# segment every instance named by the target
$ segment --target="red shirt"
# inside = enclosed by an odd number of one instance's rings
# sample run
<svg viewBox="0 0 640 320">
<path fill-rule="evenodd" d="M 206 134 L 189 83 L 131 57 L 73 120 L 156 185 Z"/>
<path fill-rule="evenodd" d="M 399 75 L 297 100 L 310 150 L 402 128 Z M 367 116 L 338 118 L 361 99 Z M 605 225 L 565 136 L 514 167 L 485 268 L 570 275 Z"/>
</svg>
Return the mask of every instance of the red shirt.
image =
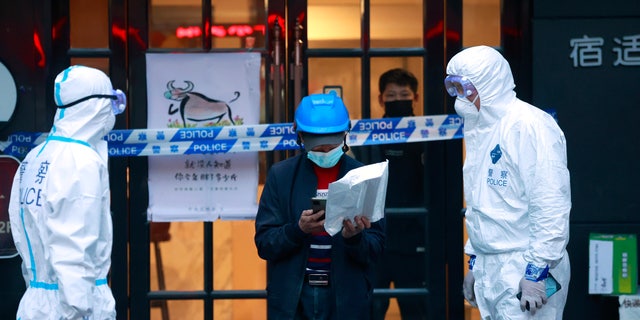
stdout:
<svg viewBox="0 0 640 320">
<path fill-rule="evenodd" d="M 312 233 L 312 237 L 308 259 L 306 273 L 329 273 L 331 261 L 331 236 L 325 231 Z M 324 190 L 328 189 L 329 183 L 336 181 L 338 177 L 339 165 L 336 165 L 330 168 L 323 168 L 314 164 L 313 168 L 318 180 L 317 189 Z"/>
</svg>

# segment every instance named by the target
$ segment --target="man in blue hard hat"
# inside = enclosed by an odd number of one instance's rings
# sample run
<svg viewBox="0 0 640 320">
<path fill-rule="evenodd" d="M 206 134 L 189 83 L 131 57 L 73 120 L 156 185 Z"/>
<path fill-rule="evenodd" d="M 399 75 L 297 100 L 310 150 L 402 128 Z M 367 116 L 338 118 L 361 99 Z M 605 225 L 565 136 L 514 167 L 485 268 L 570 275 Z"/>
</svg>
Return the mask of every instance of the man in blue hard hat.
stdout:
<svg viewBox="0 0 640 320">
<path fill-rule="evenodd" d="M 341 99 L 333 94 L 315 94 L 303 98 L 296 111 L 294 125 L 304 152 L 298 155 L 275 164 L 270 169 L 261 197 L 255 224 L 256 228 L 255 241 L 259 256 L 267 261 L 267 302 L 269 319 L 370 319 L 370 314 L 373 290 L 374 266 L 384 248 L 384 219 L 373 223 L 363 216 L 356 216 L 353 222 L 345 219 L 341 232 L 332 237 L 324 230 L 324 209 L 313 210 L 310 198 L 326 198 L 329 183 L 336 181 L 352 169 L 362 166 L 360 162 L 344 154 L 348 150 L 346 136 L 350 128 L 350 121 L 347 109 Z"/>
</svg>

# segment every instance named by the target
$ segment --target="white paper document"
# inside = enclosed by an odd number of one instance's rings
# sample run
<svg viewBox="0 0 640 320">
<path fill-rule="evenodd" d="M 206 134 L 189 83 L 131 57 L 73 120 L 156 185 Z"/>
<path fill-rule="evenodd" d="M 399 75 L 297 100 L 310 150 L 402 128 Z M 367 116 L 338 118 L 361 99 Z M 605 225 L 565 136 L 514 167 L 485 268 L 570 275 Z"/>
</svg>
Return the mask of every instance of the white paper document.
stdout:
<svg viewBox="0 0 640 320">
<path fill-rule="evenodd" d="M 348 219 L 353 222 L 354 217 L 359 215 L 368 217 L 371 222 L 375 222 L 384 217 L 384 213 L 388 175 L 388 161 L 376 163 L 364 166 L 351 170 L 342 178 L 334 182 L 329 184 L 326 207 L 325 230 L 332 236 L 341 231 L 343 220 Z"/>
<path fill-rule="evenodd" d="M 589 240 L 590 251 L 589 260 L 589 294 L 610 294 L 613 290 L 613 261 L 614 245 L 612 241 Z"/>
</svg>

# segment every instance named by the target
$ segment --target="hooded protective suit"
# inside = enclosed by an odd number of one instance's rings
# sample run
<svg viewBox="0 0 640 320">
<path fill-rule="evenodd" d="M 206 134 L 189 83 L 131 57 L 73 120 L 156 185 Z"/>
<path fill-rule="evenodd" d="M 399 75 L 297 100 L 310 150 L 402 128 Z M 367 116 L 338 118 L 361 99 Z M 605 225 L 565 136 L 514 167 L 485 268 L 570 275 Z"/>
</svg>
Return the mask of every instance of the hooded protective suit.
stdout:
<svg viewBox="0 0 640 320">
<path fill-rule="evenodd" d="M 9 210 L 14 240 L 22 258 L 23 274 L 27 288 L 18 308 L 17 319 L 57 320 L 64 319 L 115 319 L 115 301 L 106 280 L 111 263 L 112 229 L 106 143 L 103 138 L 107 132 L 113 128 L 115 121 L 110 98 L 91 98 L 65 109 L 59 108 L 56 113 L 53 126 L 45 142 L 31 150 L 23 161 L 14 179 Z M 88 96 L 98 94 L 109 95 L 113 94 L 110 79 L 102 72 L 93 68 L 74 66 L 63 71 L 55 79 L 54 97 L 58 107 Z"/>
<path fill-rule="evenodd" d="M 468 77 L 478 91 L 480 105 L 479 111 L 471 102 L 456 101 L 456 110 L 464 119 L 464 138 L 466 154 L 463 170 L 465 199 L 467 204 L 466 223 L 469 240 L 465 247 L 465 254 L 477 256 L 472 273 L 475 277 L 475 297 L 483 319 L 561 319 L 569 284 L 570 274 L 569 258 L 566 249 L 569 237 L 569 217 L 571 206 L 569 173 L 567 167 L 566 146 L 564 134 L 550 115 L 531 105 L 516 98 L 515 85 L 508 62 L 494 49 L 485 45 L 464 50 L 452 58 L 447 67 L 447 74 Z M 516 297 L 520 283 L 529 265 L 541 270 L 548 266 L 550 272 L 563 287 L 534 315 L 520 310 L 520 302 Z"/>
</svg>

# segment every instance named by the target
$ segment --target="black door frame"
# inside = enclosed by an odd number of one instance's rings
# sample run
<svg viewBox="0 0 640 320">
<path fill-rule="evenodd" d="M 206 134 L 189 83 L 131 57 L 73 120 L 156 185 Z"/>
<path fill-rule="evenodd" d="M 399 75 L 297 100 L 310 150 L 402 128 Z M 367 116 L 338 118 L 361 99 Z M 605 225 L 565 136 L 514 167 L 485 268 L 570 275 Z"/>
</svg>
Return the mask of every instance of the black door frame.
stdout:
<svg viewBox="0 0 640 320">
<path fill-rule="evenodd" d="M 148 206 L 147 173 L 147 157 L 111 158 L 110 164 L 114 222 L 114 248 L 111 284 L 117 303 L 118 319 L 149 319 L 151 300 L 200 299 L 204 301 L 205 319 L 213 319 L 213 300 L 218 299 L 265 299 L 265 290 L 213 291 L 213 226 L 211 222 L 203 222 L 205 259 L 204 291 L 150 291 L 150 252 L 149 229 L 146 212 Z M 463 269 L 462 254 L 462 218 L 460 214 L 462 194 L 461 169 L 462 149 L 460 140 L 430 142 L 426 148 L 430 156 L 423 179 L 428 182 L 429 215 L 427 244 L 429 248 L 428 267 L 428 292 L 429 319 L 462 319 L 464 309 L 462 295 L 457 289 L 462 282 Z M 341 50 L 329 49 L 307 49 L 306 34 L 303 32 L 303 66 L 307 65 L 308 57 L 360 57 L 362 62 L 362 106 L 370 105 L 370 58 L 398 56 L 422 57 L 423 62 L 425 114 L 441 114 L 452 113 L 451 102 L 444 92 L 442 78 L 447 60 L 461 48 L 461 17 L 462 0 L 424 0 L 423 48 L 387 49 L 369 48 L 369 10 L 364 10 L 361 19 L 361 48 Z M 111 33 L 108 49 L 70 49 L 68 24 L 62 24 L 64 37 L 54 40 L 52 46 L 53 57 L 52 74 L 68 65 L 72 57 L 110 58 L 110 74 L 115 87 L 126 88 L 130 104 L 126 118 L 118 121 L 116 129 L 146 128 L 147 108 L 146 101 L 145 54 L 150 51 L 148 47 L 149 0 L 111 0 L 109 20 Z M 268 15 L 274 14 L 285 18 L 282 40 L 286 43 L 284 57 L 284 76 L 291 72 L 290 60 L 294 53 L 296 23 L 300 22 L 306 31 L 306 20 L 296 22 L 296 17 L 306 16 L 307 1 L 268 1 Z M 69 16 L 68 2 L 64 1 L 52 8 L 54 22 Z M 288 106 L 283 118 L 290 123 L 294 108 L 294 90 L 284 88 Z M 261 52 L 266 65 L 271 64 L 273 22 L 270 23 L 266 41 L 268 52 Z M 202 52 L 212 52 L 210 38 L 204 31 Z M 267 87 L 267 115 L 271 112 L 272 87 Z M 203 12 L 210 12 L 211 1 L 203 0 Z M 113 30 L 124 31 L 125 39 L 114 36 Z M 210 15 L 203 14 L 203 25 L 211 20 Z M 370 117 L 369 109 L 363 108 L 362 117 Z M 304 73 L 302 89 L 306 90 L 307 81 Z M 369 0 L 363 0 L 363 6 L 369 9 Z M 268 80 L 270 70 L 266 67 Z"/>
</svg>

